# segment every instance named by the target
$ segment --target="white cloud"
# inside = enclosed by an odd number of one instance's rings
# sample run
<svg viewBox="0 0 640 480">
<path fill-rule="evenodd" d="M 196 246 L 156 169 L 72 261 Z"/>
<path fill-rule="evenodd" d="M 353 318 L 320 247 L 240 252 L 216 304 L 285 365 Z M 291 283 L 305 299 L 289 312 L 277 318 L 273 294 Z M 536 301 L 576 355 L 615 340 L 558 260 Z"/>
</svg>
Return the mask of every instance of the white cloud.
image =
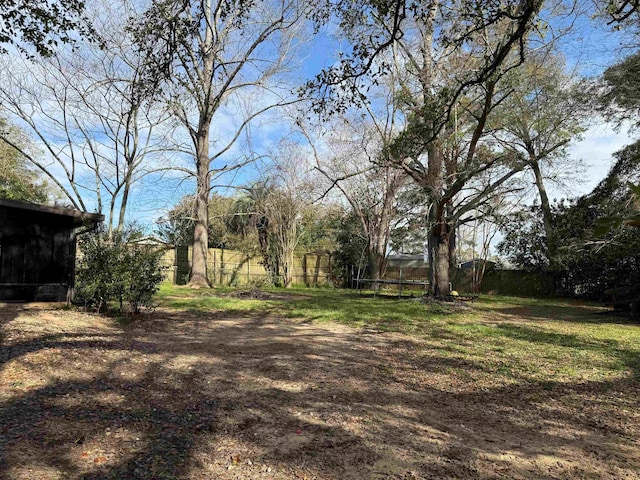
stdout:
<svg viewBox="0 0 640 480">
<path fill-rule="evenodd" d="M 569 153 L 572 158 L 583 159 L 587 167 L 584 176 L 575 184 L 573 196 L 582 195 L 590 192 L 607 174 L 614 161 L 613 154 L 626 145 L 633 143 L 634 139 L 627 133 L 626 129 L 622 129 L 617 133 L 610 124 L 603 123 L 589 128 L 585 133 L 582 140 L 572 145 L 569 149 Z"/>
</svg>

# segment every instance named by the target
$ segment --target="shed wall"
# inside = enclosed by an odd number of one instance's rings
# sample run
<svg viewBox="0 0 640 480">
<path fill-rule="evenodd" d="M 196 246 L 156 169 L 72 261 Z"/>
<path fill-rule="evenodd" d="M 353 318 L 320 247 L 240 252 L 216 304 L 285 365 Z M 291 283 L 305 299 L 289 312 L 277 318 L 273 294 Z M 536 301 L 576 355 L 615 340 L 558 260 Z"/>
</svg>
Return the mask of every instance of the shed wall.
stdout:
<svg viewBox="0 0 640 480">
<path fill-rule="evenodd" d="M 73 283 L 74 251 L 73 220 L 64 216 L 4 207 L 0 207 L 0 300 L 9 301 L 65 301 L 68 290 Z"/>
</svg>

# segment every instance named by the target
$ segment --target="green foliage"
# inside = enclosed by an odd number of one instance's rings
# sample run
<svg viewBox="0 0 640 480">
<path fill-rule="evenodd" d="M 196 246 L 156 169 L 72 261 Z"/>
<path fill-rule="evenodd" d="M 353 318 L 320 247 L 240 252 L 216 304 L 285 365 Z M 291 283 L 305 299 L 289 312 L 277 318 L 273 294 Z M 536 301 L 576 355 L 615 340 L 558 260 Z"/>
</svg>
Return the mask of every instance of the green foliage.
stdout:
<svg viewBox="0 0 640 480">
<path fill-rule="evenodd" d="M 320 205 L 311 205 L 308 199 L 302 193 L 308 187 L 300 185 L 295 188 L 269 178 L 246 187 L 244 195 L 236 197 L 227 217 L 227 227 L 230 231 L 245 240 L 243 248 L 237 248 L 248 254 L 259 253 L 267 274 L 266 283 L 277 286 L 291 284 L 292 255 L 295 251 L 330 251 L 335 245 L 333 224 L 335 213 L 333 208 L 324 208 Z"/>
<path fill-rule="evenodd" d="M 36 203 L 47 203 L 49 187 L 34 170 L 30 169 L 25 158 L 19 149 L 30 149 L 29 140 L 20 129 L 0 118 L 0 129 L 3 135 L 11 144 L 4 140 L 0 139 L 0 198 Z"/>
<path fill-rule="evenodd" d="M 311 208 L 306 208 L 303 213 L 302 219 L 303 227 L 299 241 L 299 249 L 306 252 L 317 251 L 331 251 L 335 250 L 337 246 L 336 239 L 337 232 L 336 227 L 336 222 L 342 217 L 343 211 L 342 207 L 335 205 L 314 204 Z"/>
<path fill-rule="evenodd" d="M 635 185 L 640 179 L 640 141 L 625 148 L 616 154 L 617 160 L 607 177 L 589 194 L 569 202 L 562 202 L 553 206 L 554 227 L 553 233 L 558 249 L 554 258 L 548 258 L 545 246 L 541 216 L 536 208 L 520 214 L 520 221 L 510 221 L 505 232 L 505 237 L 498 250 L 521 268 L 546 270 L 550 266 L 557 278 L 555 293 L 601 300 L 606 299 L 605 290 L 610 288 L 627 287 L 640 283 L 640 238 L 636 228 L 626 225 L 623 221 L 637 215 Z"/>
<path fill-rule="evenodd" d="M 497 246 L 498 252 L 512 263 L 520 268 L 530 271 L 538 271 L 548 269 L 549 261 L 541 208 L 537 205 L 510 215 L 502 220 L 501 230 L 504 238 Z"/>
<path fill-rule="evenodd" d="M 342 34 L 349 40 L 350 50 L 341 53 L 339 60 L 330 67 L 323 70 L 302 89 L 305 95 L 315 95 L 314 109 L 318 112 L 342 112 L 352 105 L 361 105 L 367 102 L 370 81 L 376 82 L 392 69 L 391 62 L 384 60 L 384 55 L 401 41 L 414 40 L 412 29 L 418 24 L 425 36 L 427 31 L 438 32 L 434 37 L 434 51 L 448 51 L 454 65 L 462 55 L 470 55 L 464 59 L 470 68 L 464 68 L 455 74 L 447 73 L 448 77 L 440 86 L 429 85 L 430 97 L 418 116 L 410 121 L 411 127 L 407 130 L 408 136 L 402 135 L 397 145 L 399 151 L 411 146 L 411 137 L 424 141 L 431 141 L 449 119 L 453 105 L 472 88 L 485 82 L 490 78 L 513 65 L 508 57 L 511 52 L 517 63 L 526 42 L 523 39 L 537 18 L 542 2 L 534 1 L 516 2 L 512 1 L 482 0 L 475 2 L 459 2 L 445 7 L 433 2 L 416 2 L 408 3 L 398 0 L 356 0 L 347 2 L 320 2 L 311 13 L 311 18 L 316 25 L 326 24 L 333 15 Z M 478 32 L 496 32 L 494 40 L 488 45 L 483 39 L 481 48 Z M 408 72 L 416 65 L 413 58 L 407 64 Z M 429 136 L 420 138 L 417 134 L 420 130 Z M 430 122 L 420 126 L 421 117 Z"/>
<path fill-rule="evenodd" d="M 333 258 L 335 258 L 334 271 L 337 284 L 347 286 L 351 277 L 351 267 L 366 266 L 366 258 L 367 238 L 363 230 L 362 224 L 357 216 L 352 212 L 348 212 L 335 219 L 336 240 L 337 246 Z"/>
<path fill-rule="evenodd" d="M 603 75 L 602 80 L 602 84 L 597 86 L 601 89 L 600 101 L 604 111 L 611 120 L 617 120 L 620 124 L 626 120 L 633 121 L 637 127 L 640 123 L 640 86 L 637 81 L 640 76 L 640 53 L 635 53 L 624 60 L 620 63 L 608 68 Z"/>
<path fill-rule="evenodd" d="M 151 250 L 145 246 L 134 246 L 126 244 L 127 234 L 110 240 L 101 232 L 84 235 L 80 240 L 80 249 L 83 255 L 76 270 L 76 301 L 98 311 L 109 307 L 110 302 L 117 302 L 121 313 L 126 303 L 129 313 L 139 313 L 141 307 L 151 307 L 153 295 L 157 292 L 159 283 L 163 280 L 162 268 L 160 264 L 161 252 Z"/>
<path fill-rule="evenodd" d="M 84 15 L 85 4 L 84 0 L 49 0 L 45 2 L 16 0 L 3 0 L 0 4 L 0 19 L 3 25 L 0 31 L 0 53 L 6 53 L 7 51 L 4 45 L 9 44 L 15 46 L 22 51 L 26 51 L 25 45 L 33 46 L 39 55 L 46 56 L 54 55 L 57 42 L 68 43 L 73 41 L 72 31 L 84 35 L 90 35 L 94 33 L 90 23 Z"/>
<path fill-rule="evenodd" d="M 503 80 L 503 86 L 513 89 L 512 93 L 498 103 L 489 120 L 490 127 L 502 141 L 523 154 L 529 162 L 545 165 L 545 180 L 556 180 L 557 161 L 568 159 L 568 142 L 579 140 L 586 129 L 587 120 L 590 112 L 592 100 L 585 98 L 573 78 L 565 73 L 566 67 L 563 58 L 545 51 L 539 52 L 528 52 L 527 62 L 519 68 L 510 71 Z M 575 159 L 571 159 L 571 172 L 575 175 Z"/>
<path fill-rule="evenodd" d="M 262 258 L 262 263 L 267 273 L 266 283 L 273 285 L 279 285 L 279 273 L 280 269 L 275 244 L 275 240 L 271 222 L 265 208 L 274 188 L 267 180 L 257 182 L 247 187 L 245 193 L 236 198 L 230 209 L 230 215 L 227 221 L 227 225 L 230 230 L 245 239 L 256 240 L 256 250 Z"/>
<path fill-rule="evenodd" d="M 117 272 L 119 282 L 121 286 L 120 304 L 122 310 L 122 305 L 123 301 L 129 304 L 131 313 L 138 313 L 141 307 L 150 307 L 152 304 L 152 297 L 157 292 L 159 283 L 163 280 L 163 276 L 160 263 L 161 253 L 152 251 L 144 247 L 129 247 L 124 249 Z"/>
</svg>

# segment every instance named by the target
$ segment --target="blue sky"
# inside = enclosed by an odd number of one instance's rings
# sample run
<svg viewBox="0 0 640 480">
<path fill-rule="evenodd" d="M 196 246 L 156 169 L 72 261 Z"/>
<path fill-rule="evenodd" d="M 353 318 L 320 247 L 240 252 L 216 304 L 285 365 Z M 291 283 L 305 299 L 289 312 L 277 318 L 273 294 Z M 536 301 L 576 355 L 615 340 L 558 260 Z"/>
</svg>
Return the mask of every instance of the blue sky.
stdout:
<svg viewBox="0 0 640 480">
<path fill-rule="evenodd" d="M 617 31 L 610 26 L 605 18 L 594 18 L 592 11 L 585 11 L 580 15 L 572 18 L 569 33 L 561 36 L 558 45 L 566 58 L 568 72 L 575 72 L 581 77 L 594 78 L 600 75 L 608 67 L 620 61 L 635 50 L 638 41 L 626 31 Z M 573 142 L 569 149 L 570 158 L 584 161 L 586 170 L 575 179 L 569 192 L 550 185 L 551 198 L 561 198 L 569 196 L 576 196 L 588 193 L 605 177 L 613 163 L 613 153 L 634 141 L 627 128 L 622 128 L 616 131 L 612 126 L 597 116 L 591 119 L 591 124 L 580 140 Z M 569 20 L 565 18 L 554 30 L 560 31 L 567 26 Z"/>
<path fill-rule="evenodd" d="M 627 39 L 619 33 L 614 32 L 602 21 L 595 21 L 586 14 L 575 20 L 569 34 L 560 35 L 559 45 L 566 58 L 568 69 L 587 77 L 597 76 L 608 66 L 624 57 L 629 51 L 621 46 L 628 44 Z M 558 198 L 581 195 L 589 192 L 605 176 L 612 164 L 612 154 L 627 144 L 633 141 L 626 131 L 614 131 L 611 126 L 596 119 L 580 141 L 575 142 L 570 146 L 569 153 L 572 158 L 583 161 L 586 169 L 578 178 L 567 187 L 560 189 L 551 184 L 549 188 L 552 198 Z M 192 194 L 195 185 L 191 180 L 175 182 L 170 188 L 160 187 L 164 198 L 160 205 L 158 196 L 140 195 L 134 197 L 130 218 L 148 224 L 154 222 L 160 214 L 185 195 Z M 323 68 L 330 66 L 337 57 L 336 51 L 340 44 L 329 34 L 332 29 L 326 28 L 313 38 L 301 55 L 301 68 L 297 78 L 301 80 L 311 78 Z M 256 122 L 252 127 L 253 145 L 264 152 L 276 143 L 278 139 L 288 133 L 289 126 L 286 121 L 277 122 L 275 116 Z M 265 168 L 260 165 L 253 165 L 233 177 L 235 184 L 248 182 L 256 178 L 259 172 Z M 562 21 L 552 27 L 555 33 L 560 32 L 566 25 Z M 220 193 L 231 194 L 234 189 L 219 189 Z"/>
<path fill-rule="evenodd" d="M 572 19 L 572 27 L 567 34 L 561 34 L 558 44 L 566 59 L 568 71 L 577 71 L 583 77 L 594 77 L 602 73 L 605 68 L 630 53 L 626 46 L 629 42 L 628 36 L 613 31 L 604 20 L 594 20 L 588 13 Z M 584 161 L 585 171 L 568 187 L 560 188 L 550 185 L 550 194 L 555 198 L 581 195 L 590 192 L 607 173 L 613 162 L 612 154 L 634 140 L 625 129 L 614 131 L 612 126 L 596 118 L 581 140 L 572 143 L 568 152 L 572 158 Z M 314 38 L 302 59 L 301 79 L 311 78 L 323 68 L 331 66 L 337 57 L 336 53 L 339 43 L 332 37 L 327 27 Z M 276 142 L 283 132 L 276 129 L 272 125 L 264 139 L 269 142 Z M 240 177 L 241 181 L 256 178 L 258 167 L 249 167 Z M 175 192 L 190 194 L 193 187 L 190 181 Z M 558 34 L 567 26 L 566 21 L 561 21 L 551 27 Z M 284 122 L 279 128 L 286 130 L 289 126 Z M 261 129 L 259 125 L 253 131 Z M 234 191 L 227 189 L 225 193 Z"/>
<path fill-rule="evenodd" d="M 611 29 L 602 22 L 595 22 L 586 15 L 577 20 L 569 34 L 560 36 L 559 45 L 565 56 L 569 67 L 586 76 L 594 76 L 629 52 L 621 46 L 628 43 L 620 34 L 611 33 Z M 606 174 L 612 163 L 612 153 L 632 141 L 625 131 L 614 132 L 611 127 L 596 119 L 593 126 L 586 132 L 582 140 L 572 145 L 570 151 L 573 158 L 585 160 L 588 169 L 571 186 L 569 191 L 563 190 L 554 191 L 554 187 L 550 185 L 550 194 L 556 198 L 579 195 L 589 192 Z M 128 212 L 128 219 L 137 221 L 153 229 L 153 223 L 183 196 L 194 193 L 195 185 L 193 180 L 175 176 L 171 179 L 153 174 L 134 187 Z M 293 74 L 300 82 L 311 78 L 323 68 L 333 65 L 339 44 L 330 34 L 336 29 L 329 25 L 313 38 L 308 30 L 300 41 L 299 64 L 298 70 Z M 279 115 L 274 112 L 254 122 L 250 129 L 252 146 L 260 153 L 265 154 L 277 143 L 280 138 L 289 134 L 291 125 Z M 264 163 L 259 163 L 223 180 L 237 184 L 248 182 L 256 178 L 259 171 L 264 169 Z M 214 120 L 214 131 L 225 132 L 237 121 L 231 111 Z M 555 32 L 561 32 L 566 25 L 561 19 L 551 28 Z M 220 193 L 231 194 L 234 189 L 219 189 Z M 239 153 L 240 144 L 231 154 Z"/>
</svg>

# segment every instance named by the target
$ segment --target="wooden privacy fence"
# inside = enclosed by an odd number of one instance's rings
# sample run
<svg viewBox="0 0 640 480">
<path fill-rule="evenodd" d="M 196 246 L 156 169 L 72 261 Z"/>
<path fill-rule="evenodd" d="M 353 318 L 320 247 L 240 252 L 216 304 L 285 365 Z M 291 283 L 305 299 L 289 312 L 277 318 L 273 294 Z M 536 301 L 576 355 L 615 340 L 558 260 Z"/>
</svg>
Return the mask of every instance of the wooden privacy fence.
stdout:
<svg viewBox="0 0 640 480">
<path fill-rule="evenodd" d="M 210 283 L 221 286 L 258 284 L 267 280 L 267 274 L 260 257 L 248 255 L 240 251 L 211 248 L 208 255 L 208 268 Z M 553 295 L 553 278 L 542 273 L 517 270 L 489 270 L 484 275 L 479 293 L 533 297 L 548 297 Z M 329 254 L 309 254 L 298 254 L 294 257 L 293 274 L 293 283 L 298 285 L 317 286 L 332 284 L 334 280 L 332 259 Z M 191 247 L 176 247 L 165 250 L 162 257 L 162 264 L 167 272 L 167 281 L 177 284 L 187 284 L 191 259 Z M 428 266 L 413 266 L 401 267 L 395 266 L 386 268 L 384 279 L 397 280 L 401 278 L 405 280 L 425 281 L 430 279 L 430 270 Z M 472 293 L 472 270 L 455 269 L 451 276 L 452 288 L 461 293 Z M 420 291 L 425 289 L 422 285 L 406 285 L 403 289 Z"/>
<path fill-rule="evenodd" d="M 537 297 L 542 298 L 554 296 L 554 283 L 553 276 L 544 272 L 530 272 L 522 270 L 493 270 L 486 273 L 482 281 L 481 288 L 481 293 L 529 297 Z"/>
<path fill-rule="evenodd" d="M 480 288 L 480 293 L 529 297 L 547 297 L 552 296 L 554 291 L 553 278 L 549 275 L 542 272 L 529 272 L 521 270 L 489 270 L 484 274 Z M 419 267 L 388 267 L 384 276 L 385 279 L 430 280 L 430 270 L 428 266 Z M 456 269 L 451 276 L 452 288 L 461 293 L 474 293 L 472 287 L 472 269 Z M 406 289 L 420 290 L 420 287 L 410 287 Z"/>
<path fill-rule="evenodd" d="M 210 282 L 215 285 L 246 285 L 265 282 L 268 278 L 267 272 L 263 265 L 261 257 L 251 256 L 239 251 L 223 249 L 211 248 L 208 252 L 208 272 Z M 333 282 L 332 261 L 329 254 L 320 254 L 308 253 L 294 255 L 293 274 L 293 283 L 314 286 L 329 284 Z M 168 280 L 176 284 L 187 284 L 191 263 L 192 247 L 176 247 L 165 252 L 162 258 L 162 264 L 169 271 Z"/>
</svg>

